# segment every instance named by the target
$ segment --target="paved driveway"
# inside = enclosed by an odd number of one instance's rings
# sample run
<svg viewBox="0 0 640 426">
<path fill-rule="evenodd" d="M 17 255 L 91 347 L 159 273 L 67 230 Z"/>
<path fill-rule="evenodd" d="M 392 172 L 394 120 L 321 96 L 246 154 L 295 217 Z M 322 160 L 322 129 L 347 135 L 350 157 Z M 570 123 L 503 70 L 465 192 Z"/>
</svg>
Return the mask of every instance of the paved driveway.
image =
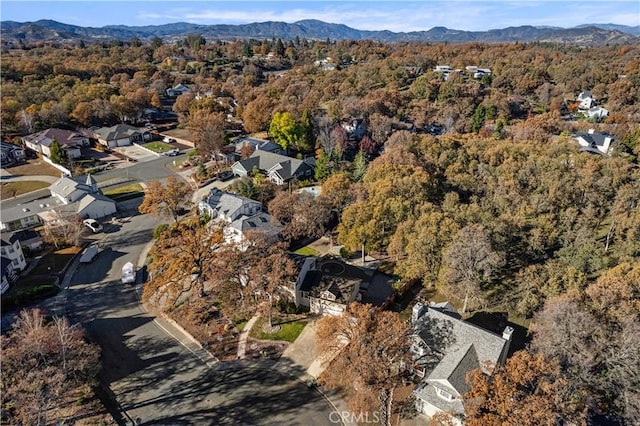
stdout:
<svg viewBox="0 0 640 426">
<path fill-rule="evenodd" d="M 159 156 L 151 153 L 141 148 L 134 145 L 126 146 L 114 148 L 112 149 L 137 162 L 146 162 L 155 160 L 159 158 Z"/>
</svg>

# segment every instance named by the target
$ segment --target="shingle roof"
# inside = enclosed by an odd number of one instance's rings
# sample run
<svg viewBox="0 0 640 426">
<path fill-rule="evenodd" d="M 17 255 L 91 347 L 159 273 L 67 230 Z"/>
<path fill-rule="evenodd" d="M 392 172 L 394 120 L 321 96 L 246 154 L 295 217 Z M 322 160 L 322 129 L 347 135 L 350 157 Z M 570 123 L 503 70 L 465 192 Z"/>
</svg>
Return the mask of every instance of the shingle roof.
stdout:
<svg viewBox="0 0 640 426">
<path fill-rule="evenodd" d="M 114 140 L 122 139 L 133 135 L 142 133 L 138 128 L 131 126 L 123 124 L 119 124 L 114 126 L 101 128 L 96 130 L 95 133 L 100 138 L 107 141 Z"/>
<path fill-rule="evenodd" d="M 90 193 L 92 194 L 87 194 L 80 199 L 78 204 L 77 211 L 79 213 L 81 212 L 92 203 L 97 200 L 108 202 L 115 205 L 115 201 L 101 194 L 97 193 Z"/>
<path fill-rule="evenodd" d="M 302 160 L 301 160 L 274 153 L 260 150 L 255 150 L 249 158 L 239 161 L 238 163 L 243 166 L 246 171 L 251 171 L 255 165 L 262 171 L 267 172 L 276 172 L 283 180 L 287 180 L 294 176 L 301 167 L 312 167 Z"/>
<path fill-rule="evenodd" d="M 18 205 L 10 208 L 2 209 L 2 213 L 1 217 L 3 223 L 7 223 L 31 216 L 37 215 L 39 213 L 47 211 L 60 206 L 61 204 L 56 197 L 47 197 Z"/>
<path fill-rule="evenodd" d="M 65 198 L 77 190 L 81 190 L 83 191 L 90 192 L 91 188 L 84 184 L 66 176 L 63 176 L 58 180 L 51 184 L 49 188 L 52 194 L 60 195 Z"/>
<path fill-rule="evenodd" d="M 25 136 L 23 139 L 27 140 L 32 143 L 40 144 L 49 147 L 54 139 L 58 142 L 59 145 L 63 146 L 77 143 L 77 139 L 85 139 L 85 136 L 77 132 L 67 130 L 63 129 L 51 128 L 46 130 Z"/>
<path fill-rule="evenodd" d="M 239 210 L 246 204 L 259 204 L 257 201 L 231 193 L 214 188 L 207 197 L 202 201 L 205 203 L 218 214 L 222 214 L 233 221 L 240 215 Z"/>
<path fill-rule="evenodd" d="M 20 240 L 19 239 L 15 234 L 10 232 L 9 232 L 4 231 L 0 232 L 0 245 L 4 247 L 4 246 L 8 246 L 13 245 L 16 241 Z"/>
</svg>

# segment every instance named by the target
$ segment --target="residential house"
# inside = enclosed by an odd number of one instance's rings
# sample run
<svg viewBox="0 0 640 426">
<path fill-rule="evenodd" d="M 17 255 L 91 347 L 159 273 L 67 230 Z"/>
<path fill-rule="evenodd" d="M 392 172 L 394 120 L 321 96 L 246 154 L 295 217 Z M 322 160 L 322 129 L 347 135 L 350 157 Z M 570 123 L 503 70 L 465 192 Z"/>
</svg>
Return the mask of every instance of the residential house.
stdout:
<svg viewBox="0 0 640 426">
<path fill-rule="evenodd" d="M 576 101 L 579 102 L 578 109 L 581 110 L 587 110 L 595 106 L 596 105 L 596 101 L 591 92 L 587 90 L 582 92 L 577 96 Z"/>
<path fill-rule="evenodd" d="M 471 388 L 466 379 L 467 373 L 479 368 L 484 373 L 489 375 L 498 367 L 505 364 L 514 328 L 507 326 L 500 336 L 463 320 L 451 305 L 446 303 L 425 305 L 419 302 L 413 307 L 411 321 L 413 334 L 411 350 L 414 358 L 413 371 L 423 379 L 414 391 L 416 410 L 430 417 L 440 412 L 450 413 L 457 424 L 461 425 L 464 417 L 463 395 Z"/>
<path fill-rule="evenodd" d="M 319 60 L 316 60 L 314 63 L 315 66 L 320 68 L 324 71 L 331 71 L 336 70 L 337 66 L 333 63 L 331 58 L 327 56 L 327 58 Z"/>
<path fill-rule="evenodd" d="M 51 145 L 55 139 L 61 148 L 66 151 L 68 157 L 73 159 L 81 157 L 81 148 L 91 145 L 88 137 L 78 132 L 63 129 L 53 128 L 49 129 L 22 137 L 22 140 L 26 147 L 49 158 L 51 155 Z"/>
<path fill-rule="evenodd" d="M 391 277 L 376 271 L 357 267 L 346 263 L 337 258 L 325 257 L 306 257 L 293 254 L 288 254 L 295 261 L 299 271 L 296 282 L 289 285 L 286 289 L 296 306 L 304 306 L 309 308 L 311 312 L 323 315 L 339 315 L 354 301 L 371 304 L 375 306 L 384 306 L 389 303 L 394 293 L 391 283 Z"/>
<path fill-rule="evenodd" d="M 242 152 L 245 147 L 251 147 L 255 151 L 261 151 L 270 152 L 278 154 L 284 154 L 284 151 L 280 145 L 271 141 L 256 138 L 248 136 L 241 136 L 236 138 L 227 146 L 227 150 L 233 158 L 234 161 L 240 160 L 242 156 Z"/>
<path fill-rule="evenodd" d="M 26 266 L 26 262 L 20 241 L 15 234 L 7 232 L 0 232 L 1 255 L 9 260 L 12 264 L 13 270 L 18 271 L 24 270 Z"/>
<path fill-rule="evenodd" d="M 230 243 L 244 244 L 251 233 L 259 233 L 270 239 L 275 239 L 279 231 L 279 225 L 273 222 L 270 216 L 265 212 L 261 203 L 242 196 L 214 188 L 207 197 L 198 204 L 198 208 L 201 215 L 208 215 L 213 221 L 226 223 L 224 230 L 225 242 Z"/>
<path fill-rule="evenodd" d="M 607 109 L 597 106 L 595 107 L 590 108 L 587 110 L 583 110 L 579 112 L 581 112 L 588 118 L 590 119 L 599 121 L 605 118 L 609 115 L 609 111 Z"/>
<path fill-rule="evenodd" d="M 446 65 L 439 65 L 435 67 L 434 72 L 439 73 L 448 73 L 453 72 L 453 70 L 450 66 Z"/>
<path fill-rule="evenodd" d="M 99 143 L 109 148 L 114 148 L 122 146 L 128 146 L 134 143 L 144 143 L 143 131 L 138 128 L 124 124 L 119 124 L 114 126 L 100 128 L 94 131 L 94 135 Z"/>
<path fill-rule="evenodd" d="M 180 95 L 188 93 L 191 91 L 191 88 L 181 83 L 180 83 L 171 88 L 167 89 L 166 92 L 167 96 L 174 97 L 180 96 Z"/>
<path fill-rule="evenodd" d="M 580 151 L 593 153 L 603 155 L 609 155 L 615 142 L 614 138 L 610 135 L 606 133 L 601 133 L 597 132 L 593 129 L 589 129 L 588 133 L 576 133 L 574 137 L 580 148 Z"/>
<path fill-rule="evenodd" d="M 353 139 L 358 141 L 362 139 L 366 133 L 366 126 L 364 120 L 360 118 L 350 118 L 352 119 L 343 120 L 340 125 L 344 129 L 346 133 L 348 138 Z"/>
<path fill-rule="evenodd" d="M 17 274 L 14 269 L 11 260 L 4 256 L 0 256 L 0 269 L 1 275 L 0 290 L 0 294 L 4 294 L 10 287 L 10 283 L 14 282 L 17 278 Z"/>
<path fill-rule="evenodd" d="M 27 229 L 13 232 L 13 234 L 20 242 L 23 251 L 27 251 L 28 253 L 32 253 L 37 252 L 43 249 L 44 245 L 44 241 L 40 233 L 32 229 Z"/>
<path fill-rule="evenodd" d="M 312 178 L 314 166 L 309 160 L 301 160 L 266 151 L 256 150 L 246 159 L 238 161 L 232 165 L 232 169 L 235 175 L 240 176 L 247 176 L 256 168 L 261 172 L 267 175 L 270 180 L 276 184 L 281 185 L 293 179 L 299 180 Z"/>
<path fill-rule="evenodd" d="M 474 65 L 470 65 L 472 66 L 467 66 L 466 65 L 465 70 L 471 74 L 472 74 L 475 79 L 480 79 L 486 75 L 491 75 L 491 70 L 487 68 L 480 68 Z"/>
<path fill-rule="evenodd" d="M 11 166 L 23 162 L 26 158 L 26 154 L 24 149 L 20 146 L 4 142 L 0 142 L 0 166 L 3 167 Z"/>
<path fill-rule="evenodd" d="M 73 178 L 63 176 L 49 187 L 50 196 L 7 208 L 2 208 L 0 219 L 0 230 L 12 231 L 32 228 L 40 225 L 49 220 L 56 220 L 63 216 L 77 215 L 84 218 L 91 218 L 96 219 L 114 214 L 117 210 L 116 203 L 112 200 L 102 195 L 94 179 L 89 174 L 87 177 Z"/>
</svg>

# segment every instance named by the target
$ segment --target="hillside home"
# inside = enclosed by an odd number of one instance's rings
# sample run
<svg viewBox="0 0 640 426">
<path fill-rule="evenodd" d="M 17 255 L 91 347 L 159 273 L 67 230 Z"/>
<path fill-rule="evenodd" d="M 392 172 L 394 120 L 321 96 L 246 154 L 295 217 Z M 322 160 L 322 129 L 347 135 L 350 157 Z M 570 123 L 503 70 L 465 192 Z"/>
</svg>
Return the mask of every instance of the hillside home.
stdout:
<svg viewBox="0 0 640 426">
<path fill-rule="evenodd" d="M 232 170 L 236 176 L 248 176 L 254 169 L 254 168 L 267 175 L 270 180 L 276 184 L 281 185 L 293 179 L 299 180 L 312 178 L 313 174 L 314 165 L 307 160 L 301 160 L 261 150 L 255 150 L 249 158 L 238 161 L 232 165 Z"/>
<path fill-rule="evenodd" d="M 413 307 L 411 322 L 413 336 L 411 350 L 414 360 L 413 370 L 422 380 L 414 391 L 416 410 L 428 416 L 441 412 L 451 414 L 456 424 L 461 425 L 464 416 L 463 395 L 471 388 L 466 380 L 467 373 L 475 369 L 481 369 L 483 373 L 490 375 L 498 367 L 505 364 L 514 328 L 507 326 L 501 336 L 462 320 L 460 316 L 450 304 L 446 303 L 425 305 L 419 302 Z"/>
<path fill-rule="evenodd" d="M 114 126 L 100 128 L 94 131 L 94 135 L 100 144 L 108 148 L 114 148 L 122 146 L 128 146 L 134 143 L 144 143 L 143 133 L 145 133 L 138 128 L 124 124 L 119 124 Z"/>
<path fill-rule="evenodd" d="M 227 147 L 227 151 L 232 155 L 234 161 L 240 160 L 242 156 L 242 152 L 244 148 L 249 147 L 256 151 L 261 151 L 274 153 L 282 155 L 284 151 L 280 145 L 270 141 L 247 136 L 240 136 L 232 141 Z"/>
<path fill-rule="evenodd" d="M 174 97 L 175 97 L 191 92 L 191 88 L 185 85 L 180 83 L 171 88 L 167 89 L 166 92 L 167 96 Z"/>
<path fill-rule="evenodd" d="M 201 215 L 208 215 L 212 220 L 217 222 L 221 221 L 227 224 L 224 229 L 225 242 L 230 243 L 243 244 L 251 233 L 259 233 L 269 239 L 275 239 L 279 231 L 279 226 L 271 221 L 271 217 L 265 212 L 261 203 L 242 196 L 214 188 L 207 197 L 198 204 L 198 209 Z"/>
<path fill-rule="evenodd" d="M 47 157 L 51 157 L 51 144 L 55 140 L 66 153 L 69 158 L 75 159 L 81 157 L 81 148 L 91 145 L 88 137 L 78 132 L 63 129 L 51 128 L 46 130 L 28 135 L 21 138 L 25 146 L 30 149 Z"/>
<path fill-rule="evenodd" d="M 601 133 L 597 132 L 593 129 L 589 129 L 588 133 L 575 133 L 574 138 L 579 146 L 579 150 L 582 152 L 588 152 L 603 155 L 609 155 L 615 142 L 614 138 L 610 135 L 606 133 Z"/>
<path fill-rule="evenodd" d="M 296 306 L 304 306 L 309 308 L 312 313 L 323 315 L 340 315 L 347 307 L 351 303 L 355 301 L 372 304 L 374 306 L 385 306 L 393 296 L 393 290 L 390 277 L 379 272 L 350 265 L 336 258 L 306 257 L 293 254 L 288 254 L 296 263 L 299 271 L 297 280 L 286 289 Z"/>
<path fill-rule="evenodd" d="M 595 106 L 596 105 L 596 101 L 591 92 L 587 90 L 582 92 L 577 96 L 576 101 L 579 103 L 578 108 L 580 110 L 587 110 Z"/>
<path fill-rule="evenodd" d="M 26 161 L 26 155 L 25 151 L 22 147 L 12 144 L 4 142 L 0 142 L 0 163 L 1 167 L 5 167 L 12 166 L 19 163 Z"/>
</svg>

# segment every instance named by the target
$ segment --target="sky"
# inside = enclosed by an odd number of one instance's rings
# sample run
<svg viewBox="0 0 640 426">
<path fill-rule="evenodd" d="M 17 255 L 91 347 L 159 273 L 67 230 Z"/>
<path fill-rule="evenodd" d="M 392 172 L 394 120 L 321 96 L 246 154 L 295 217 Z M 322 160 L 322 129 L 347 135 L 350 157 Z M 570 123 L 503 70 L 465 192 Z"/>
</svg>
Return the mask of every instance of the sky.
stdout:
<svg viewBox="0 0 640 426">
<path fill-rule="evenodd" d="M 472 31 L 482 31 L 523 25 L 569 27 L 592 23 L 611 23 L 633 26 L 640 25 L 640 0 L 587 0 L 573 1 L 539 0 L 521 1 L 509 0 L 479 1 L 448 0 L 398 1 L 353 0 L 337 1 L 241 1 L 116 1 L 112 0 L 76 1 L 39 1 L 21 0 L 13 1 L 1 0 L 0 5 L 0 19 L 23 22 L 51 19 L 64 23 L 82 26 L 99 27 L 106 25 L 156 25 L 178 22 L 185 22 L 208 25 L 215 24 L 239 24 L 269 21 L 281 21 L 290 23 L 304 19 L 316 19 L 331 23 L 343 24 L 361 30 L 386 30 L 401 32 L 428 30 L 436 25 L 453 29 Z"/>
</svg>

